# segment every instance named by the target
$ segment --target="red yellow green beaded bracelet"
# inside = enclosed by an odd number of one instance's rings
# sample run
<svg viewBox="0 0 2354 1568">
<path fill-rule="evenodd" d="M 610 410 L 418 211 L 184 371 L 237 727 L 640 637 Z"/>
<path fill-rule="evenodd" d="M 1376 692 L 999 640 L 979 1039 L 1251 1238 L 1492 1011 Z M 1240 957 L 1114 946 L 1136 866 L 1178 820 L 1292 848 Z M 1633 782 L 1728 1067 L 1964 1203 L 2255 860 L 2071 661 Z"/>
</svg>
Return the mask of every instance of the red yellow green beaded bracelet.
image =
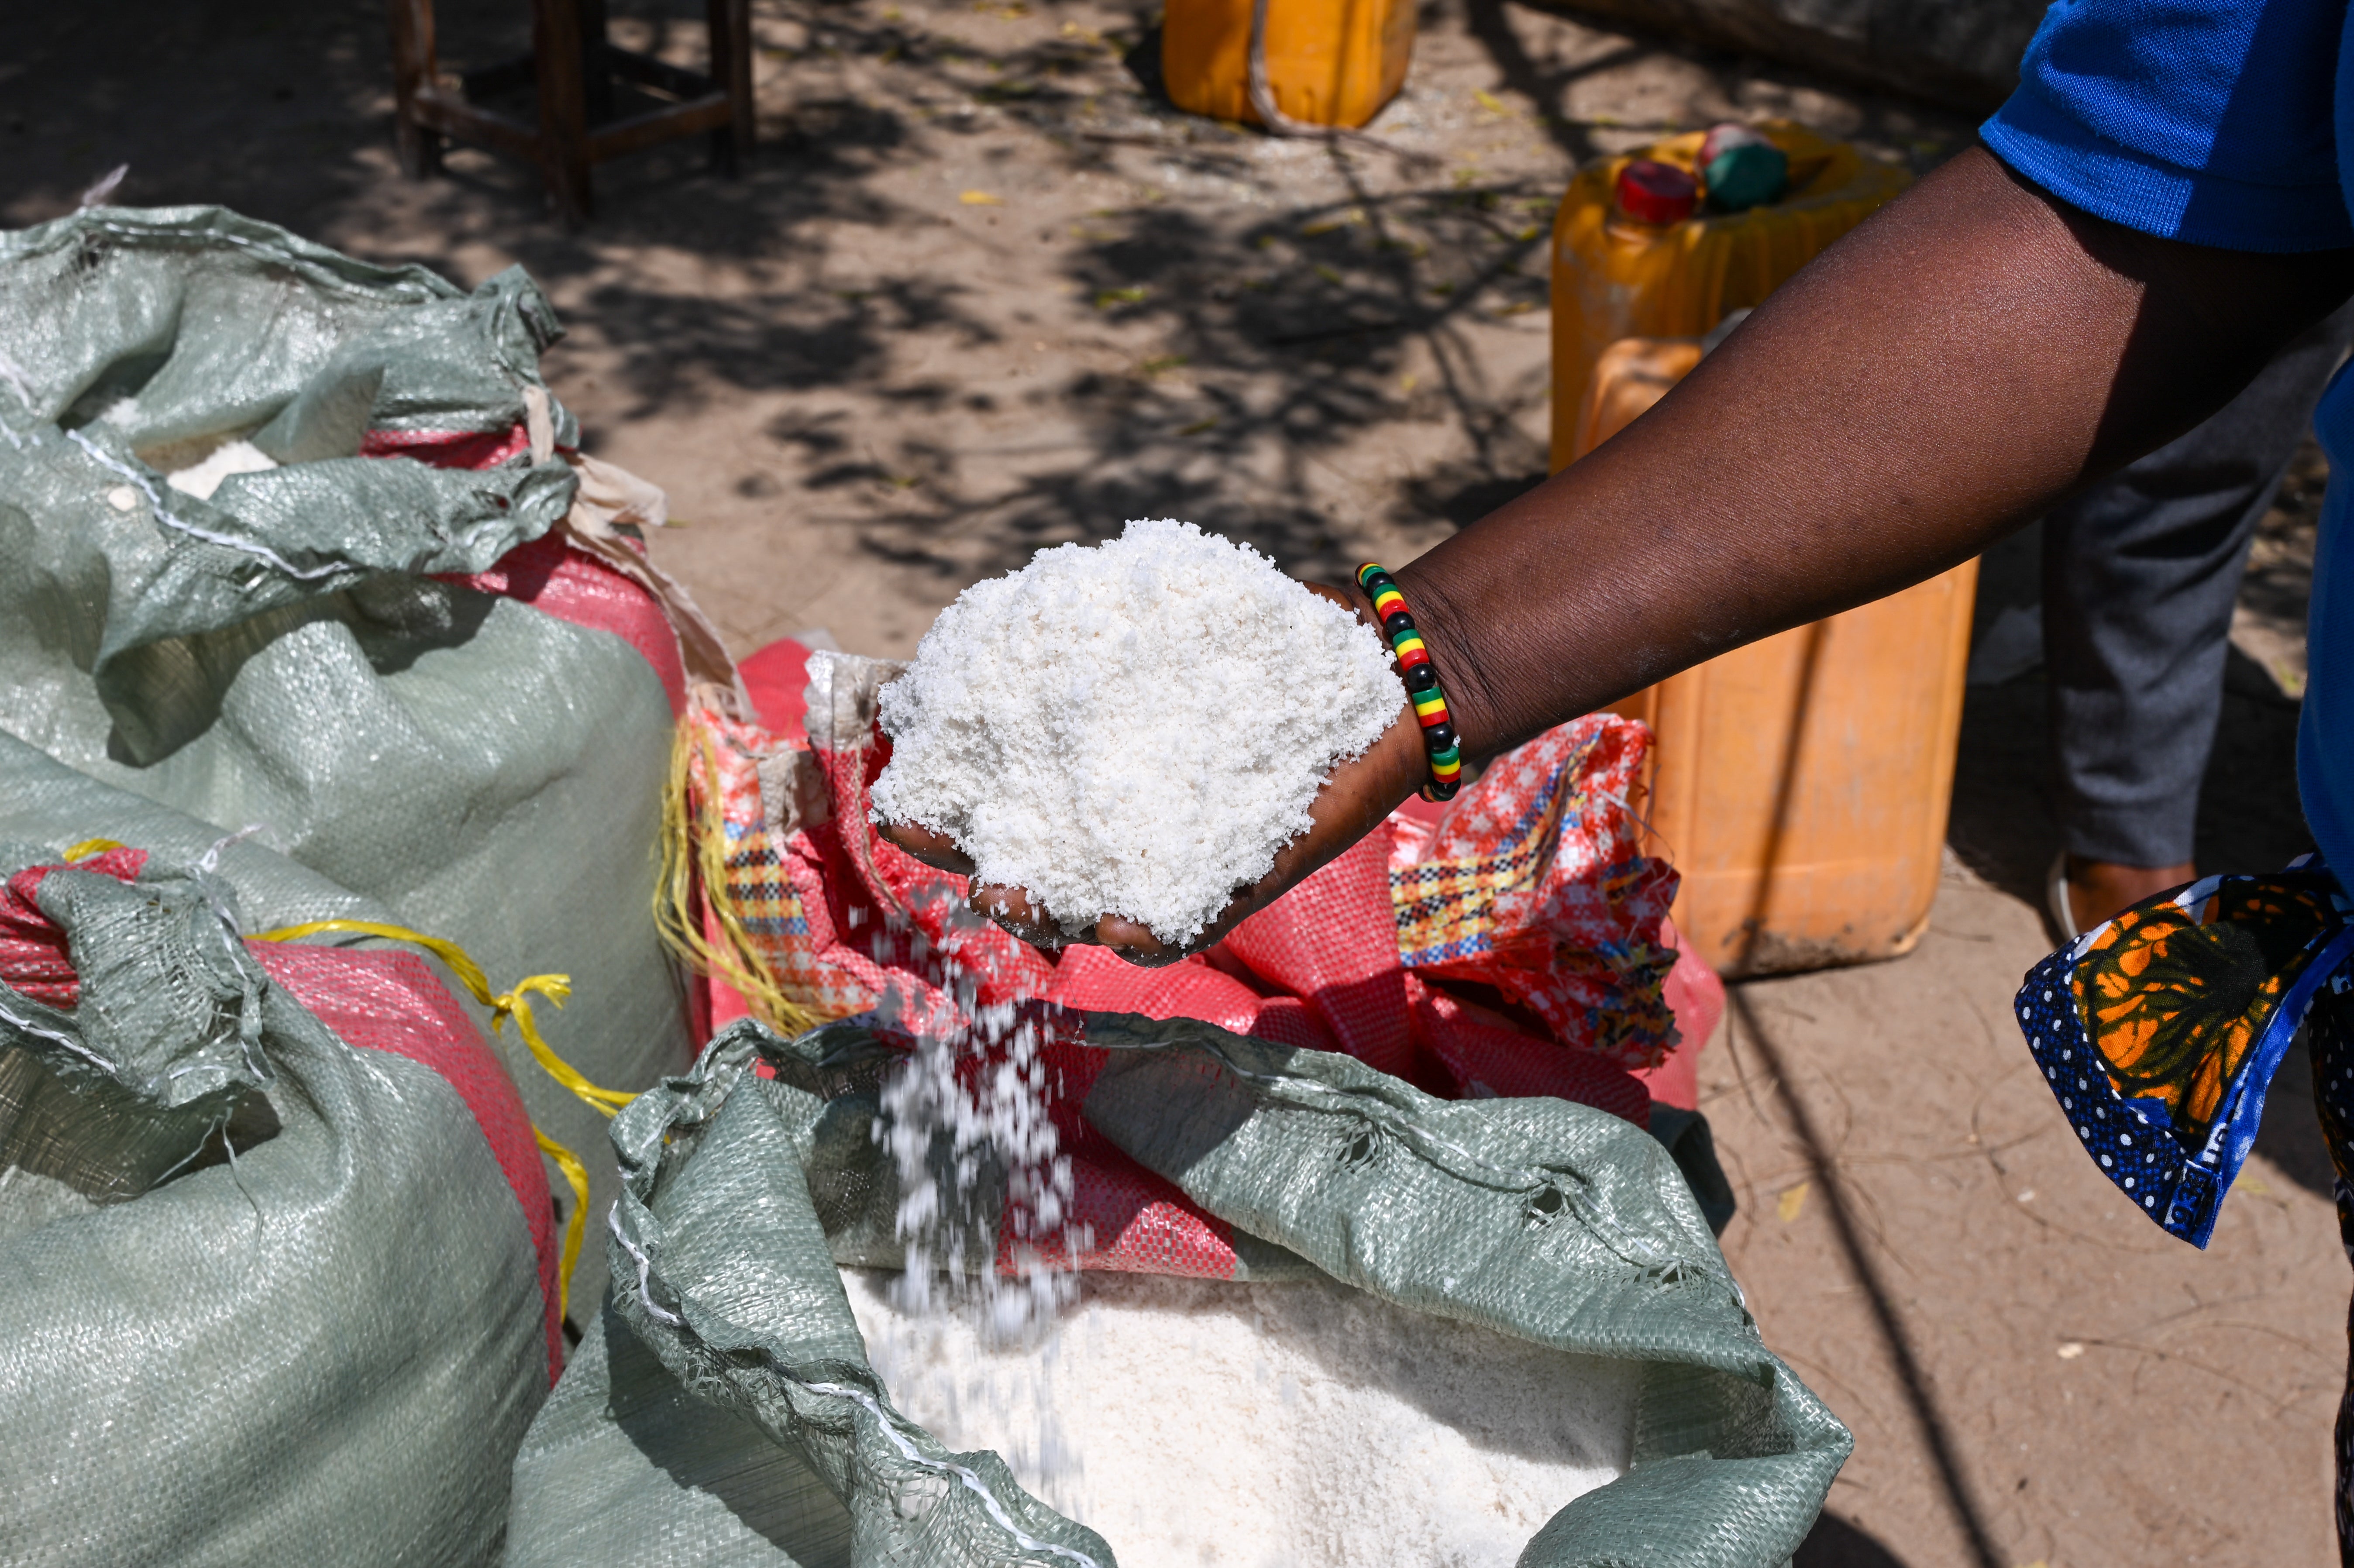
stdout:
<svg viewBox="0 0 2354 1568">
<path fill-rule="evenodd" d="M 1428 652 L 1403 598 L 1390 574 L 1376 563 L 1364 563 L 1356 573 L 1360 585 L 1372 599 L 1382 630 L 1390 644 L 1422 730 L 1431 777 L 1419 791 L 1426 800 L 1443 802 L 1456 795 L 1461 781 L 1461 758 L 1458 735 Z"/>
</svg>

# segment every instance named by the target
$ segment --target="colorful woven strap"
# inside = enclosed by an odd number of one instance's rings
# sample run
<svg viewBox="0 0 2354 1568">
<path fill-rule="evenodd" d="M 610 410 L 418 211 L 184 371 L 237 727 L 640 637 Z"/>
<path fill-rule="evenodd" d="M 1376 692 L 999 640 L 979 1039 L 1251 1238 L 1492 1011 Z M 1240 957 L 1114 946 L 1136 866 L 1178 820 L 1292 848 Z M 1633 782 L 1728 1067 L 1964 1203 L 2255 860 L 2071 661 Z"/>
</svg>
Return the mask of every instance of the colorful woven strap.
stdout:
<svg viewBox="0 0 2354 1568">
<path fill-rule="evenodd" d="M 1389 641 L 1421 727 L 1431 775 L 1420 792 L 1425 799 L 1440 802 L 1453 798 L 1461 783 L 1461 756 L 1456 727 L 1426 647 L 1391 575 L 1376 563 L 1364 563 L 1357 572 L 1359 583 L 1372 599 L 1383 631 Z"/>
</svg>

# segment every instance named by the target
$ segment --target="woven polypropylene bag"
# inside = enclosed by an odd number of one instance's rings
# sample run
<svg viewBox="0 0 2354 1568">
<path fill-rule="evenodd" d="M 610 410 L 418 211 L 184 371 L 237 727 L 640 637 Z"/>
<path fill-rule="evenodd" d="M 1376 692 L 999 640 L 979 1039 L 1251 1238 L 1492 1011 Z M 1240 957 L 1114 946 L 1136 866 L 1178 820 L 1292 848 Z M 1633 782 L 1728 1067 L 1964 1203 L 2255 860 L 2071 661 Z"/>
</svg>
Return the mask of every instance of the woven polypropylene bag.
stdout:
<svg viewBox="0 0 2354 1568">
<path fill-rule="evenodd" d="M 718 874 L 728 919 L 706 919 L 712 947 L 759 1005 L 769 996 L 820 1019 L 862 1012 L 892 984 L 936 1007 L 928 984 L 893 946 L 899 916 L 932 947 L 951 946 L 980 976 L 985 1001 L 1035 993 L 1076 1008 L 1193 1017 L 1264 1038 L 1350 1054 L 1382 1070 L 1457 1095 L 1552 1093 L 1642 1119 L 1649 1098 L 1626 1068 L 1653 1065 L 1677 1038 L 1661 985 L 1676 956 L 1659 938 L 1676 878 L 1664 863 L 1641 856 L 1625 792 L 1649 744 L 1643 726 L 1602 715 L 1564 726 L 1496 761 L 1437 831 L 1395 818 L 1235 930 L 1211 956 L 1143 970 L 1087 947 L 1044 957 L 995 931 L 954 927 L 936 912 L 957 903 L 962 881 L 917 863 L 874 832 L 866 788 L 888 750 L 873 726 L 873 693 L 902 666 L 832 653 L 809 654 L 806 733 L 779 732 L 690 705 L 685 731 L 695 741 L 687 818 L 695 832 L 722 841 Z M 1516 1020 L 1464 1002 L 1443 987 L 1465 981 L 1522 1013 Z"/>
<path fill-rule="evenodd" d="M 1629 1471 L 1565 1506 L 1528 1545 L 1526 1568 L 1779 1564 L 1802 1542 L 1851 1442 L 1846 1430 L 1762 1343 L 1702 1217 L 1663 1149 L 1621 1118 L 1552 1098 L 1440 1102 L 1346 1056 L 1272 1045 L 1195 1022 L 1087 1014 L 1081 1050 L 1094 1058 L 1082 1113 L 1097 1132 L 1250 1245 L 1271 1280 L 1312 1268 L 1390 1302 L 1570 1352 L 1638 1361 L 1639 1384 Z M 786 1043 L 747 1021 L 718 1036 L 692 1073 L 639 1098 L 614 1124 L 625 1191 L 611 1217 L 611 1293 L 597 1355 L 579 1361 L 518 1456 L 510 1564 L 830 1563 L 1109 1565 L 1118 1548 L 1023 1493 L 997 1455 L 949 1452 L 899 1413 L 864 1353 L 835 1264 L 874 1262 L 866 1225 L 889 1195 L 872 1174 L 875 1033 L 849 1022 Z"/>
<path fill-rule="evenodd" d="M 681 991 L 651 916 L 672 725 L 657 610 L 630 579 L 557 543 L 579 487 L 566 454 L 578 429 L 540 381 L 536 356 L 559 331 L 541 292 L 515 269 L 467 293 L 420 269 L 372 267 L 217 208 L 93 209 L 0 238 L 0 727 L 81 772 L 257 840 L 381 906 L 405 926 L 458 942 L 496 977 L 568 973 L 571 1005 L 539 1015 L 550 1045 L 591 1081 L 621 1091 L 644 1086 L 690 1055 Z M 588 1158 L 597 1213 L 614 1192 L 600 1118 L 534 1066 L 508 1032 L 499 1039 L 535 1121 Z M 168 486 L 164 472 L 228 437 L 244 437 L 283 466 L 228 477 L 207 501 Z M 126 836 L 97 820 L 86 835 Z"/>
<path fill-rule="evenodd" d="M 209 828 L 79 776 L 0 736 L 0 1563 L 63 1565 L 488 1563 L 504 1534 L 510 1459 L 559 1365 L 554 1215 L 526 1116 L 501 1063 L 427 962 L 405 952 L 285 946 L 242 939 L 252 920 L 380 916 L 376 907 L 249 842 L 203 853 Z M 95 819 L 144 841 L 65 866 L 58 851 Z"/>
</svg>

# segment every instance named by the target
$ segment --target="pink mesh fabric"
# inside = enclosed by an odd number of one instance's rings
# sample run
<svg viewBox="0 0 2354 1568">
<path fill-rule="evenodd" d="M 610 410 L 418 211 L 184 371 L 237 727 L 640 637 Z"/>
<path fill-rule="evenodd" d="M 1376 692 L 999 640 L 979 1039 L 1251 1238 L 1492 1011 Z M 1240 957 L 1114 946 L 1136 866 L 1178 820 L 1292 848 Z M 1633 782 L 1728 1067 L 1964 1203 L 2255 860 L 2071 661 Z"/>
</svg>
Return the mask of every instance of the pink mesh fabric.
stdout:
<svg viewBox="0 0 2354 1568">
<path fill-rule="evenodd" d="M 1385 822 L 1272 905 L 1244 920 L 1223 942 L 1224 948 L 1269 985 L 1302 998 L 1341 1051 L 1394 1076 L 1413 1077 L 1413 1047 L 1388 872 L 1393 831 Z"/>
<path fill-rule="evenodd" d="M 1665 1000 L 1676 1023 L 1681 1042 L 1657 1067 L 1637 1072 L 1655 1101 L 1689 1110 L 1697 1109 L 1699 1092 L 1697 1060 L 1723 1014 L 1726 995 L 1722 979 L 1690 949 L 1683 947 L 1672 921 L 1662 919 L 1661 942 L 1677 952 L 1675 962 L 1662 988 Z"/>
<path fill-rule="evenodd" d="M 1061 953 L 1048 993 L 1049 999 L 1074 1010 L 1130 1012 L 1159 1020 L 1181 1016 L 1202 1020 L 1239 1033 L 1310 1049 L 1334 1051 L 1338 1045 L 1308 1006 L 1295 996 L 1267 996 L 1196 956 L 1158 969 L 1140 969 L 1097 947 L 1073 947 Z"/>
<path fill-rule="evenodd" d="M 57 865 L 27 867 L 0 883 L 0 980 L 31 999 L 65 1010 L 79 1005 L 80 980 L 71 963 L 64 933 L 42 913 L 33 899 L 39 884 Z M 122 848 L 90 856 L 75 863 L 75 869 L 111 876 L 126 883 L 135 880 L 148 858 L 144 850 Z"/>
<path fill-rule="evenodd" d="M 405 951 L 307 947 L 288 943 L 253 941 L 247 948 L 271 979 L 349 1045 L 400 1055 L 435 1072 L 462 1099 L 505 1177 L 534 1245 L 545 1308 L 551 1384 L 564 1363 L 556 1279 L 559 1255 L 551 1197 L 528 1114 L 505 1070 L 472 1022 L 422 959 Z"/>
<path fill-rule="evenodd" d="M 1000 1274 L 1014 1274 L 1026 1245 L 1048 1259 L 1068 1258 L 1081 1270 L 1142 1273 L 1215 1279 L 1233 1279 L 1238 1267 L 1231 1227 L 1193 1204 L 1173 1185 L 1097 1139 L 1087 1153 L 1070 1156 L 1074 1189 L 1066 1227 L 1028 1241 L 1016 1236 L 1011 1212 L 1001 1229 L 997 1266 Z"/>
<path fill-rule="evenodd" d="M 807 746 L 805 729 L 808 648 L 791 639 L 782 639 L 767 645 L 738 663 L 738 672 L 760 723 L 779 740 L 796 747 Z"/>
<path fill-rule="evenodd" d="M 677 636 L 659 602 L 642 586 L 592 556 L 570 549 L 560 537 L 550 535 L 514 548 L 484 573 L 445 575 L 439 579 L 517 600 L 557 619 L 618 635 L 644 656 L 660 679 L 674 716 L 685 710 L 685 675 Z"/>
<path fill-rule="evenodd" d="M 525 454 L 531 450 L 527 426 L 518 423 L 504 431 L 406 430 L 369 429 L 363 438 L 358 455 L 370 458 L 408 457 L 439 469 L 485 470 Z"/>
<path fill-rule="evenodd" d="M 1231 1280 L 1239 1266 L 1230 1226 L 1197 1206 L 1170 1181 L 1134 1161 L 1086 1121 L 1082 1108 L 1108 1053 L 1085 1044 L 1084 1020 L 1066 1012 L 1049 1036 L 1044 1055 L 1049 1095 L 1048 1111 L 1071 1164 L 1073 1192 L 1066 1224 L 1051 1229 L 1035 1225 L 1012 1203 L 1001 1226 L 997 1265 L 1002 1272 L 1011 1272 L 1026 1248 L 1053 1263 L 1067 1258 L 1077 1268 Z"/>
<path fill-rule="evenodd" d="M 1640 1126 L 1647 1124 L 1651 1104 L 1649 1091 L 1635 1076 L 1589 1053 L 1569 1050 L 1515 1028 L 1498 1016 L 1428 985 L 1411 973 L 1405 977 L 1416 1039 L 1445 1069 L 1458 1098 L 1551 1096 L 1602 1108 Z"/>
</svg>

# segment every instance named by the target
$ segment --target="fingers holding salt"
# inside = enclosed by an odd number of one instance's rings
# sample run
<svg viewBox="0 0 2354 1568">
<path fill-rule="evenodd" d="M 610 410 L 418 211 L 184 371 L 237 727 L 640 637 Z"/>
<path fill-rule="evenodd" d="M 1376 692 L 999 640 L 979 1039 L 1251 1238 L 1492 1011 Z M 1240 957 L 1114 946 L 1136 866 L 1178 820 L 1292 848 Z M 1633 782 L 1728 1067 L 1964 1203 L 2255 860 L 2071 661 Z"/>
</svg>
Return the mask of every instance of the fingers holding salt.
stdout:
<svg viewBox="0 0 2354 1568">
<path fill-rule="evenodd" d="M 972 862 L 958 846 L 953 837 L 914 822 L 885 822 L 878 826 L 879 834 L 926 864 L 943 871 L 970 875 L 975 868 Z"/>
<path fill-rule="evenodd" d="M 874 817 L 898 843 L 937 865 L 943 842 L 973 868 L 980 910 L 1039 938 L 1108 941 L 1139 962 L 1172 960 L 1214 924 L 1239 887 L 1257 885 L 1310 824 L 1310 808 L 1336 767 L 1368 751 L 1398 714 L 1404 693 L 1378 634 L 1346 606 L 1284 576 L 1257 551 L 1172 520 L 1133 522 L 1118 540 L 1044 550 L 1023 570 L 973 586 L 938 619 L 907 673 L 882 692 L 879 715 L 894 755 L 873 788 Z"/>
</svg>

